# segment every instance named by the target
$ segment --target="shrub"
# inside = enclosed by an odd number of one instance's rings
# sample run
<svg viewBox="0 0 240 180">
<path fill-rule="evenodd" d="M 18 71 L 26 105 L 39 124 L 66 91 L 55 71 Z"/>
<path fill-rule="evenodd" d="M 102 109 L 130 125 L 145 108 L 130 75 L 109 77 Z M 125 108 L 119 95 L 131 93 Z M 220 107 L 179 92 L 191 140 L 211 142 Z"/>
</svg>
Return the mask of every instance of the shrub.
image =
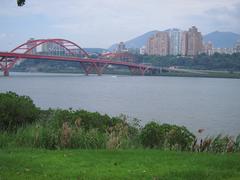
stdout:
<svg viewBox="0 0 240 180">
<path fill-rule="evenodd" d="M 96 129 L 92 129 L 89 131 L 87 131 L 83 129 L 75 129 L 72 133 L 70 141 L 70 148 L 74 148 L 89 149 L 102 149 L 106 148 L 107 136 L 105 133 L 100 132 Z"/>
<path fill-rule="evenodd" d="M 116 149 L 128 147 L 129 141 L 129 131 L 128 124 L 126 123 L 118 123 L 113 127 L 109 128 L 108 132 L 108 136 L 107 147 L 109 149 Z"/>
<path fill-rule="evenodd" d="M 211 147 L 211 151 L 217 153 L 226 152 L 228 147 L 229 142 L 231 141 L 231 138 L 227 136 L 222 136 L 220 133 L 218 136 L 212 139 Z"/>
<path fill-rule="evenodd" d="M 13 138 L 15 138 L 14 134 L 11 134 L 6 132 L 2 132 L 1 134 L 0 132 L 0 149 L 6 147 L 7 147 L 12 144 L 13 144 L 15 139 Z"/>
<path fill-rule="evenodd" d="M 193 142 L 195 140 L 195 136 L 190 132 L 188 130 L 186 127 L 182 126 L 172 125 L 164 124 L 159 126 L 161 127 L 159 128 L 163 129 L 164 133 L 165 143 L 170 149 L 183 150 L 190 150 Z"/>
<path fill-rule="evenodd" d="M 236 138 L 235 145 L 235 149 L 233 150 L 240 152 L 240 133 Z"/>
<path fill-rule="evenodd" d="M 161 125 L 155 122 L 151 122 L 147 124 L 146 124 L 144 128 L 142 129 L 141 134 L 141 140 L 142 144 L 144 147 L 157 148 L 166 148 L 178 150 L 190 150 L 192 144 L 195 139 L 195 137 L 192 133 L 188 131 L 186 127 L 182 126 L 182 127 L 175 125 L 163 124 Z"/>
<path fill-rule="evenodd" d="M 32 100 L 27 96 L 20 96 L 13 92 L 8 92 L 6 93 L 0 93 L 0 130 L 5 131 L 3 130 L 12 131 L 16 131 L 18 127 L 25 126 L 26 124 L 34 122 L 37 118 L 39 114 L 39 109 L 34 105 Z"/>
<path fill-rule="evenodd" d="M 52 111 L 51 115 L 48 120 L 51 126 L 57 129 L 61 128 L 64 122 L 66 122 L 71 126 L 78 126 L 86 130 L 97 129 L 102 132 L 105 132 L 107 128 L 111 127 L 122 121 L 121 118 L 116 117 L 112 117 L 112 118 L 107 115 L 101 115 L 100 113 L 96 112 L 90 112 L 83 110 L 71 110 L 73 109 L 66 110 L 58 109 L 54 111 Z"/>
<path fill-rule="evenodd" d="M 155 148 L 153 147 L 158 147 L 158 148 L 162 147 L 162 146 L 164 142 L 164 133 L 160 127 L 160 125 L 155 122 L 151 122 L 147 124 L 146 124 L 142 130 L 140 135 L 141 141 L 144 147 Z"/>
</svg>

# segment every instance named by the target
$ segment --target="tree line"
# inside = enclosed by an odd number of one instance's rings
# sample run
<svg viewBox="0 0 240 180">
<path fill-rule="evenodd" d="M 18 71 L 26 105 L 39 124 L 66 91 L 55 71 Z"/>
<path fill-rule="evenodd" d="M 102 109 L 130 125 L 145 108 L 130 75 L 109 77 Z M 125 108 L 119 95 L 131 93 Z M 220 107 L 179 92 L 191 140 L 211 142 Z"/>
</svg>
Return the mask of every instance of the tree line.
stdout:
<svg viewBox="0 0 240 180">
<path fill-rule="evenodd" d="M 150 63 L 155 66 L 165 67 L 176 66 L 184 68 L 198 69 L 207 70 L 223 70 L 236 71 L 240 71 L 240 53 L 235 53 L 231 55 L 229 54 L 222 54 L 216 53 L 211 56 L 209 56 L 205 54 L 201 54 L 195 57 L 191 57 L 171 56 L 157 56 L 139 55 L 138 58 L 138 62 L 141 63 Z"/>
</svg>

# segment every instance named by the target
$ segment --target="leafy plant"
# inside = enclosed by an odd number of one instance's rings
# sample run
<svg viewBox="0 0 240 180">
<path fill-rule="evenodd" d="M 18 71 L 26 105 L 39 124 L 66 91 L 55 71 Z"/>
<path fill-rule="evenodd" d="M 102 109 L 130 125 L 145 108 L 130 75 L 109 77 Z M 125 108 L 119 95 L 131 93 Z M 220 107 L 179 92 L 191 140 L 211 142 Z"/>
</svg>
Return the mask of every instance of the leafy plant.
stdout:
<svg viewBox="0 0 240 180">
<path fill-rule="evenodd" d="M 23 6 L 25 4 L 25 0 L 17 0 L 17 5 L 19 6 Z"/>
<path fill-rule="evenodd" d="M 0 130 L 15 131 L 16 131 L 18 127 L 24 126 L 29 123 L 31 123 L 37 120 L 39 114 L 39 110 L 28 96 L 20 96 L 13 92 L 8 92 L 6 93 L 0 93 Z"/>
<path fill-rule="evenodd" d="M 141 133 L 141 141 L 144 147 L 155 148 L 161 148 L 164 142 L 164 133 L 162 129 L 161 129 L 159 124 L 155 122 L 151 122 L 147 124 L 146 124 L 142 130 Z"/>
</svg>

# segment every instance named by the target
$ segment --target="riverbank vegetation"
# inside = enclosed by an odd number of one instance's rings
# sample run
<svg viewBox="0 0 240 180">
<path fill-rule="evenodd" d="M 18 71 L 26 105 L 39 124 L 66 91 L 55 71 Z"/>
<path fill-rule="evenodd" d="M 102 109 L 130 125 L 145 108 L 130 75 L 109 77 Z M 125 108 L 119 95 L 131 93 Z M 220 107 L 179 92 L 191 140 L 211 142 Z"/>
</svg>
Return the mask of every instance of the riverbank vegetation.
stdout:
<svg viewBox="0 0 240 180">
<path fill-rule="evenodd" d="M 155 66 L 166 67 L 176 66 L 179 67 L 186 69 L 208 70 L 229 71 L 229 72 L 240 71 L 240 53 L 228 54 L 222 54 L 216 53 L 210 56 L 209 56 L 205 54 L 201 54 L 197 56 L 193 57 L 170 56 L 152 56 L 142 55 L 138 57 L 139 61 L 139 62 L 150 63 Z"/>
<path fill-rule="evenodd" d="M 236 152 L 240 152 L 240 136 L 235 137 L 227 136 L 206 137 L 205 139 L 198 140 L 194 134 L 189 131 L 187 127 L 167 124 L 162 124 L 155 122 L 150 122 L 143 126 L 138 119 L 129 120 L 123 115 L 116 117 L 111 117 L 107 115 L 103 115 L 97 112 L 88 112 L 84 110 L 79 110 L 67 109 L 69 110 L 56 109 L 42 110 L 36 107 L 31 99 L 26 96 L 20 96 L 12 92 L 0 93 L 0 124 L 1 128 L 0 141 L 0 147 L 27 147 L 53 149 L 136 149 L 140 148 L 184 151 L 199 152 L 212 152 L 217 153 Z"/>
</svg>

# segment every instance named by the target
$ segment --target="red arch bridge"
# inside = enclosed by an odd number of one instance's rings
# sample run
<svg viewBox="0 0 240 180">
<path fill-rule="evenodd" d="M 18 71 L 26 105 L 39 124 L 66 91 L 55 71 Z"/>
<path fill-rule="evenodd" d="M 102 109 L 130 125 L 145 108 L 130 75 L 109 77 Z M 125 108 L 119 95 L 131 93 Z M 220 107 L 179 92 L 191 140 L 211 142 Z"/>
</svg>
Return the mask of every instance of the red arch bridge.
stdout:
<svg viewBox="0 0 240 180">
<path fill-rule="evenodd" d="M 20 45 L 11 51 L 9 52 L 0 52 L 0 67 L 3 72 L 4 76 L 9 76 L 9 70 L 17 63 L 23 60 L 34 59 L 32 60 L 40 59 L 44 60 L 63 61 L 68 61 L 79 62 L 85 73 L 87 75 L 91 73 L 96 73 L 100 76 L 109 65 L 115 65 L 128 67 L 132 75 L 133 74 L 138 74 L 145 75 L 146 72 L 151 73 L 160 73 L 162 69 L 161 68 L 143 64 L 137 64 L 132 62 L 126 61 L 121 61 L 121 59 L 127 59 L 132 57 L 127 53 L 109 53 L 101 55 L 96 58 L 91 58 L 89 54 L 82 48 L 75 43 L 71 41 L 63 39 L 41 39 L 37 40 L 30 40 L 25 43 Z M 42 48 L 42 51 L 40 52 L 37 51 L 38 48 Z M 44 53 L 44 48 L 48 53 Z M 58 51 L 55 50 L 57 46 Z"/>
</svg>

